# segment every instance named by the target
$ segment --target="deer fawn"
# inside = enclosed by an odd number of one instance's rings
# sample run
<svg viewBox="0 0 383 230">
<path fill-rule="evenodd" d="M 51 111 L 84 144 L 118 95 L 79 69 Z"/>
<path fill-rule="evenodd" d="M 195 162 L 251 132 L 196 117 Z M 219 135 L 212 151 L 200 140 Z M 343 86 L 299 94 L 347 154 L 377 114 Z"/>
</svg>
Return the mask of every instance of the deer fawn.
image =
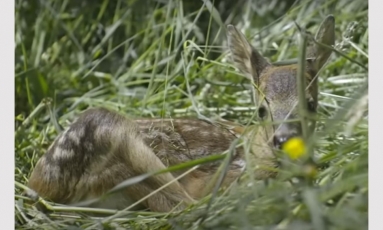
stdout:
<svg viewBox="0 0 383 230">
<path fill-rule="evenodd" d="M 275 173 L 255 167 L 257 165 L 277 166 L 277 162 L 272 150 L 279 147 L 291 137 L 301 135 L 301 128 L 299 122 L 246 128 L 234 123 L 225 122 L 221 125 L 195 119 L 129 119 L 118 113 L 101 108 L 94 108 L 86 111 L 65 131 L 58 136 L 46 153 L 40 158 L 31 175 L 28 186 L 44 198 L 61 204 L 73 204 L 98 197 L 125 180 L 144 173 L 160 170 L 173 165 L 215 154 L 220 154 L 229 149 L 232 142 L 239 137 L 244 137 L 251 141 L 249 158 L 246 165 L 253 167 L 257 179 L 272 177 Z M 296 119 L 298 115 L 297 108 L 298 96 L 296 82 L 298 65 L 273 66 L 258 52 L 234 26 L 227 26 L 228 43 L 234 62 L 239 69 L 255 83 L 259 116 L 260 120 L 282 121 L 289 119 Z M 131 185 L 94 205 L 98 207 L 122 209 L 146 196 L 153 191 L 172 181 L 169 185 L 140 203 L 139 208 L 148 208 L 153 211 L 167 212 L 173 209 L 182 209 L 205 195 L 202 191 L 212 179 L 220 164 L 220 162 L 202 165 L 182 178 L 175 180 L 182 172 L 157 174 L 139 183 Z M 316 77 L 318 71 L 324 65 L 331 53 L 329 49 L 315 43 L 307 49 L 306 73 L 308 88 L 306 94 L 309 110 L 316 112 L 318 89 Z M 237 147 L 221 186 L 227 186 L 239 177 L 245 168 L 245 152 L 243 147 Z M 322 23 L 315 37 L 318 42 L 330 46 L 334 44 L 334 17 L 330 15 Z"/>
</svg>

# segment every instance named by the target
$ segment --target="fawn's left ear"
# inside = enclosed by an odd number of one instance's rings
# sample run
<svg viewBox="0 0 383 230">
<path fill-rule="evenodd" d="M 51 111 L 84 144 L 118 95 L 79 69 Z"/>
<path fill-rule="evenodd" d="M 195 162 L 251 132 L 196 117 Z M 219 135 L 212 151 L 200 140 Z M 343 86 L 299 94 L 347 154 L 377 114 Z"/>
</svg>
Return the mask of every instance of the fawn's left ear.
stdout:
<svg viewBox="0 0 383 230">
<path fill-rule="evenodd" d="M 320 26 L 316 34 L 315 39 L 318 42 L 324 44 L 328 46 L 333 46 L 335 42 L 335 33 L 334 29 L 335 25 L 335 20 L 333 15 L 328 15 L 323 21 Z M 306 55 L 306 59 L 312 59 L 313 69 L 316 72 L 320 70 L 326 62 L 330 55 L 331 55 L 332 51 L 331 49 L 321 46 L 318 44 L 313 44 L 312 46 L 308 48 Z"/>
<path fill-rule="evenodd" d="M 244 35 L 240 32 L 232 25 L 228 25 L 227 28 L 228 45 L 231 52 L 233 61 L 237 68 L 241 71 L 248 77 L 253 79 L 256 84 L 259 82 L 259 78 L 260 74 L 266 67 L 271 64 L 253 47 L 251 45 L 247 40 Z"/>
</svg>

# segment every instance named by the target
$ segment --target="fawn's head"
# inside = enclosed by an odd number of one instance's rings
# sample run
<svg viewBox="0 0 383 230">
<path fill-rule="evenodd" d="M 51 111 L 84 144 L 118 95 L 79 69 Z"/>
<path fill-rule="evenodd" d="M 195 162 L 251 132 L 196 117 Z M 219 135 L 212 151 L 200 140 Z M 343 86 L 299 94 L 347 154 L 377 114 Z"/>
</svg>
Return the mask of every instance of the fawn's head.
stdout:
<svg viewBox="0 0 383 230">
<path fill-rule="evenodd" d="M 270 63 L 246 40 L 245 36 L 232 25 L 228 25 L 227 30 L 229 48 L 231 52 L 233 61 L 236 65 L 248 78 L 252 79 L 256 87 L 258 114 L 259 118 L 263 120 L 269 120 L 274 122 L 274 146 L 279 147 L 290 138 L 294 136 L 299 136 L 302 132 L 300 123 L 297 119 L 299 115 L 298 112 L 298 100 L 299 102 L 297 83 L 298 64 L 282 66 L 274 66 Z M 318 88 L 316 75 L 331 54 L 332 50 L 319 45 L 315 43 L 311 43 L 306 50 L 306 99 L 309 112 L 315 113 L 317 106 Z M 330 46 L 334 45 L 334 18 L 331 14 L 321 24 L 315 37 L 317 42 Z M 281 123 L 287 120 L 296 120 L 292 122 Z"/>
</svg>

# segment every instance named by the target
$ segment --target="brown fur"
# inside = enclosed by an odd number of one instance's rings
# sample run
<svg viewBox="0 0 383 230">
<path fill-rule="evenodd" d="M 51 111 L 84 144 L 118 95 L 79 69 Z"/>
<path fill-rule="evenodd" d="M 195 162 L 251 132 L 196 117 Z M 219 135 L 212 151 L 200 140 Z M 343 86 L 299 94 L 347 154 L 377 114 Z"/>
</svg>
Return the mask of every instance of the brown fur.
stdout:
<svg viewBox="0 0 383 230">
<path fill-rule="evenodd" d="M 229 149 L 233 141 L 240 137 L 250 143 L 250 156 L 246 163 L 253 168 L 257 179 L 272 177 L 275 173 L 259 168 L 260 164 L 275 168 L 277 164 L 272 151 L 273 143 L 276 147 L 292 136 L 300 134 L 300 125 L 295 123 L 288 123 L 277 126 L 265 126 L 245 128 L 235 123 L 225 121 L 214 124 L 199 120 L 187 119 L 141 119 L 131 120 L 121 114 L 101 108 L 87 110 L 64 132 L 59 135 L 45 154 L 39 160 L 30 177 L 28 186 L 44 198 L 58 203 L 73 204 L 98 197 L 125 180 L 149 172 L 157 171 L 173 165 L 224 152 Z M 263 120 L 282 121 L 291 118 L 296 118 L 298 114 L 293 107 L 298 100 L 296 85 L 297 65 L 283 66 L 273 66 L 250 45 L 243 35 L 230 25 L 228 29 L 228 41 L 234 63 L 260 88 L 257 92 L 258 104 L 263 111 Z M 179 180 L 174 179 L 185 171 L 155 175 L 139 183 L 130 186 L 93 206 L 122 209 L 139 200 L 167 183 L 175 181 L 169 185 L 142 202 L 140 208 L 148 208 L 154 211 L 170 211 L 180 203 L 179 210 L 204 196 L 207 183 L 211 182 L 221 162 L 214 162 L 202 165 Z M 315 45 L 308 49 L 307 79 L 313 80 L 318 71 L 325 63 L 332 51 Z M 230 163 L 222 187 L 228 186 L 242 174 L 245 165 L 245 152 L 243 148 L 237 147 Z M 323 21 L 315 39 L 330 46 L 334 43 L 334 18 L 330 16 Z M 315 79 L 312 85 L 307 92 L 307 99 L 315 109 L 317 105 L 317 83 Z M 270 142 L 275 130 L 274 143 Z"/>
</svg>

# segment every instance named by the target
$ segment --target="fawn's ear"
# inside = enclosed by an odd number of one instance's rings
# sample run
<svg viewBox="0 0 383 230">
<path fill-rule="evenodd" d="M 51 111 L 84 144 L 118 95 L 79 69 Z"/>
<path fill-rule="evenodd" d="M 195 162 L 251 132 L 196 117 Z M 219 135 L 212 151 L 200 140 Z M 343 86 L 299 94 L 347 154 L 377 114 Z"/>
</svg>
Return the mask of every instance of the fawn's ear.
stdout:
<svg viewBox="0 0 383 230">
<path fill-rule="evenodd" d="M 256 84 L 258 84 L 260 74 L 266 67 L 271 64 L 262 56 L 259 53 L 247 40 L 244 35 L 240 32 L 232 25 L 228 25 L 227 28 L 228 45 L 231 52 L 233 61 L 237 68 L 241 71 L 248 77 L 253 79 Z"/>
<path fill-rule="evenodd" d="M 334 33 L 335 21 L 333 15 L 328 15 L 323 21 L 320 26 L 316 34 L 315 39 L 318 42 L 324 44 L 328 46 L 333 46 L 335 42 L 335 31 Z M 331 54 L 332 50 L 314 43 L 307 50 L 306 57 L 307 59 L 311 59 L 313 66 L 314 71 L 316 72 L 320 70 L 327 60 Z"/>
</svg>

